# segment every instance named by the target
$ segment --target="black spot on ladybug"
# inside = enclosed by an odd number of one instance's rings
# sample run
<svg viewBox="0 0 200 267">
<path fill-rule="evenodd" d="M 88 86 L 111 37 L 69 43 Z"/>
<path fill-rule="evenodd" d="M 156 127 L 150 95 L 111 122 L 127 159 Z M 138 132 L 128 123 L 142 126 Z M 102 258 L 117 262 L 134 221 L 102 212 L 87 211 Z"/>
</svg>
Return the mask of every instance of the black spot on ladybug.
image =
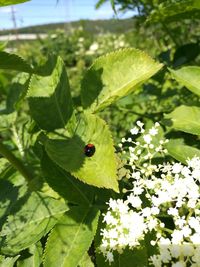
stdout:
<svg viewBox="0 0 200 267">
<path fill-rule="evenodd" d="M 90 157 L 94 155 L 95 151 L 96 150 L 94 145 L 89 143 L 90 144 L 87 144 L 84 148 L 84 154 L 88 157 Z"/>
</svg>

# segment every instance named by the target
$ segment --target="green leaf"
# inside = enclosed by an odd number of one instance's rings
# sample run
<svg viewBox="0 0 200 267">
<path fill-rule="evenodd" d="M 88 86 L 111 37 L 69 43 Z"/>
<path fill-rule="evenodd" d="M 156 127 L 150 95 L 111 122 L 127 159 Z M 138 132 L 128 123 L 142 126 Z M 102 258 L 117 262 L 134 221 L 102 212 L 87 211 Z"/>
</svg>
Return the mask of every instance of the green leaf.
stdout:
<svg viewBox="0 0 200 267">
<path fill-rule="evenodd" d="M 183 141 L 181 141 L 174 139 L 176 140 L 170 140 L 166 145 L 166 149 L 167 147 L 168 152 L 172 157 L 181 162 L 185 164 L 188 162 L 185 162 L 189 159 L 191 159 L 196 156 L 199 157 L 200 157 L 200 150 L 198 149 L 184 144 Z"/>
<path fill-rule="evenodd" d="M 74 208 L 61 218 L 60 223 L 57 224 L 51 232 L 46 245 L 45 254 L 44 267 L 55 267 L 59 266 L 72 267 L 77 267 L 78 263 L 82 260 L 84 255 L 89 248 L 91 244 L 97 228 L 99 214 L 95 208 L 94 210 L 91 206 L 87 208 Z"/>
<path fill-rule="evenodd" d="M 31 0 L 0 0 L 0 6 L 15 5 L 16 4 L 23 3 Z"/>
<path fill-rule="evenodd" d="M 90 109 L 92 112 L 96 112 L 102 109 L 111 104 L 118 99 L 132 92 L 139 85 L 144 82 L 161 69 L 162 65 L 154 61 L 153 59 L 143 52 L 139 50 L 131 48 L 126 48 L 108 54 L 104 56 L 98 58 L 88 70 L 85 75 L 82 81 L 81 90 L 81 95 L 83 107 L 86 109 Z"/>
<path fill-rule="evenodd" d="M 27 256 L 23 259 L 19 259 L 17 262 L 17 267 L 37 267 L 41 266 L 42 262 L 42 246 L 40 242 L 37 243 L 32 245 L 29 249 L 29 256 Z"/>
<path fill-rule="evenodd" d="M 168 114 L 165 115 L 165 121 L 166 125 L 170 126 L 175 129 L 178 130 L 196 135 L 200 135 L 200 109 L 199 107 L 191 106 L 187 106 L 181 105 L 181 106 L 177 108 L 172 112 Z"/>
<path fill-rule="evenodd" d="M 89 253 L 85 253 L 83 257 L 79 262 L 77 267 L 94 267 L 94 264 L 91 259 L 89 255 L 87 254 Z"/>
<path fill-rule="evenodd" d="M 168 22 L 175 21 L 182 19 L 190 19 L 199 18 L 200 14 L 200 1 L 198 0 L 167 0 L 169 1 L 165 1 L 159 5 L 158 6 L 156 10 L 155 9 L 153 10 L 147 20 L 151 22 L 166 21 Z"/>
<path fill-rule="evenodd" d="M 172 74 L 173 78 L 186 87 L 192 92 L 197 95 L 200 96 L 200 67 L 194 66 L 186 66 L 188 67 L 184 67 L 178 70 L 175 70 L 169 69 Z"/>
<path fill-rule="evenodd" d="M 5 258 L 4 256 L 0 256 L 0 267 L 13 267 L 15 263 L 20 256 L 21 255 L 18 255 L 14 257 L 7 257 Z"/>
<path fill-rule="evenodd" d="M 29 103 L 30 111 L 31 115 L 36 122 L 41 128 L 49 131 L 60 128 L 64 128 L 66 124 L 70 118 L 73 110 L 72 105 L 72 101 L 70 93 L 70 88 L 67 75 L 64 64 L 61 58 L 53 58 L 51 63 L 53 66 L 52 68 L 53 70 L 50 76 L 44 77 L 36 75 L 33 75 L 30 83 L 29 88 L 27 95 Z"/>
<path fill-rule="evenodd" d="M 12 255 L 28 247 L 39 240 L 43 236 L 47 234 L 57 222 L 58 220 L 68 208 L 66 204 L 59 200 L 57 200 L 38 192 L 32 192 L 32 194 L 26 196 L 17 203 L 13 209 L 11 215 L 9 215 L 7 221 L 3 226 L 0 236 L 1 236 L 1 252 Z"/>
<path fill-rule="evenodd" d="M 66 200 L 71 203 L 77 204 L 80 205 L 88 205 L 92 200 L 94 196 L 93 188 L 90 186 L 81 182 L 68 173 L 63 169 L 62 169 L 52 161 L 49 158 L 45 152 L 45 154 L 42 159 L 41 164 L 45 179 L 49 185 L 51 187 L 61 196 Z"/>
<path fill-rule="evenodd" d="M 95 6 L 96 9 L 98 9 L 107 1 L 105 0 L 98 0 L 98 1 Z"/>
<path fill-rule="evenodd" d="M 89 113 L 85 112 L 81 117 L 76 130 L 73 137 L 68 139 L 63 140 L 47 139 L 45 142 L 45 148 L 48 155 L 52 160 L 62 168 L 84 182 L 98 187 L 103 187 L 111 189 L 118 191 L 116 159 L 115 156 L 113 142 L 109 129 L 105 122 L 97 116 L 93 115 Z M 84 147 L 89 143 L 94 144 L 96 151 L 92 157 L 87 157 L 84 153 Z"/>
<path fill-rule="evenodd" d="M 10 54 L 6 52 L 2 51 L 0 51 L 0 69 L 5 69 L 18 71 L 22 72 L 33 73 L 34 71 L 34 70 L 25 60 L 18 56 L 14 54 Z"/>
</svg>

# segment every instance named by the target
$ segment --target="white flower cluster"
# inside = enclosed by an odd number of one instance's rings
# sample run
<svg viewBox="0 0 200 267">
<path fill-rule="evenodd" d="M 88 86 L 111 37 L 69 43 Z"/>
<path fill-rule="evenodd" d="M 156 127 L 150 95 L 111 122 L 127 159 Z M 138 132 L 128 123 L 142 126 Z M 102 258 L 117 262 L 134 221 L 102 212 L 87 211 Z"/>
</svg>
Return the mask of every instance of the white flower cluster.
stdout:
<svg viewBox="0 0 200 267">
<path fill-rule="evenodd" d="M 109 262 L 114 261 L 113 252 L 117 251 L 121 254 L 126 247 L 133 248 L 140 246 L 140 241 L 144 239 L 145 235 L 149 232 L 155 232 L 155 240 L 151 240 L 151 245 L 159 247 L 159 253 L 150 257 L 149 261 L 151 266 L 159 267 L 163 266 L 184 267 L 189 266 L 196 267 L 200 267 L 200 191 L 199 187 L 200 179 L 200 158 L 195 157 L 187 161 L 187 164 L 164 162 L 164 157 L 167 152 L 163 145 L 168 141 L 158 138 L 159 132 L 159 124 L 157 123 L 149 130 L 145 132 L 143 123 L 138 121 L 137 126 L 131 129 L 131 134 L 134 135 L 142 134 L 135 142 L 132 137 L 127 139 L 123 138 L 120 147 L 125 151 L 124 147 L 128 143 L 129 157 L 129 169 L 131 169 L 128 177 L 129 181 L 132 185 L 132 189 L 127 191 L 127 196 L 124 201 L 119 199 L 115 200 L 111 199 L 108 204 L 109 206 L 107 213 L 103 215 L 106 226 L 102 231 L 102 242 L 100 248 L 101 251 Z M 163 155 L 163 162 L 158 164 L 152 164 L 154 158 Z M 165 218 L 171 222 L 170 226 L 166 223 Z"/>
</svg>

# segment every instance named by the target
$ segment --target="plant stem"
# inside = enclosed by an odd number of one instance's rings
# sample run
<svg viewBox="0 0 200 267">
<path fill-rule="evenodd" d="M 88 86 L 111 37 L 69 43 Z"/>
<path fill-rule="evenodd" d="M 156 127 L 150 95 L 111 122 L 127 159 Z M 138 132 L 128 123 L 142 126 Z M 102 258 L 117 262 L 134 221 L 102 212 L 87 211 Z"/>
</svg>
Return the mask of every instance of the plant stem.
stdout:
<svg viewBox="0 0 200 267">
<path fill-rule="evenodd" d="M 8 150 L 6 146 L 1 142 L 0 143 L 0 154 L 6 158 L 12 165 L 15 169 L 19 171 L 26 180 L 28 183 L 32 180 L 32 176 L 31 175 L 28 171 L 27 169 L 21 161 L 17 158 L 15 156 L 12 152 Z"/>
</svg>

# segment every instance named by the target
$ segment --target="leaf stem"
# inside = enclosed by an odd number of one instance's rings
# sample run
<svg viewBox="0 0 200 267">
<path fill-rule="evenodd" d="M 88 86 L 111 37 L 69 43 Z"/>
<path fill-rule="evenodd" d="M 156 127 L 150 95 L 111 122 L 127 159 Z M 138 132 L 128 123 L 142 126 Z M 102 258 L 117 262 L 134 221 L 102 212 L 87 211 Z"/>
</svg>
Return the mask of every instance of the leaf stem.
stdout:
<svg viewBox="0 0 200 267">
<path fill-rule="evenodd" d="M 6 146 L 1 142 L 0 143 L 0 154 L 6 158 L 12 165 L 15 169 L 19 171 L 29 184 L 29 182 L 33 179 L 31 174 L 29 173 L 27 169 L 21 161 L 16 157 L 15 156 L 12 152 L 8 150 Z"/>
</svg>

